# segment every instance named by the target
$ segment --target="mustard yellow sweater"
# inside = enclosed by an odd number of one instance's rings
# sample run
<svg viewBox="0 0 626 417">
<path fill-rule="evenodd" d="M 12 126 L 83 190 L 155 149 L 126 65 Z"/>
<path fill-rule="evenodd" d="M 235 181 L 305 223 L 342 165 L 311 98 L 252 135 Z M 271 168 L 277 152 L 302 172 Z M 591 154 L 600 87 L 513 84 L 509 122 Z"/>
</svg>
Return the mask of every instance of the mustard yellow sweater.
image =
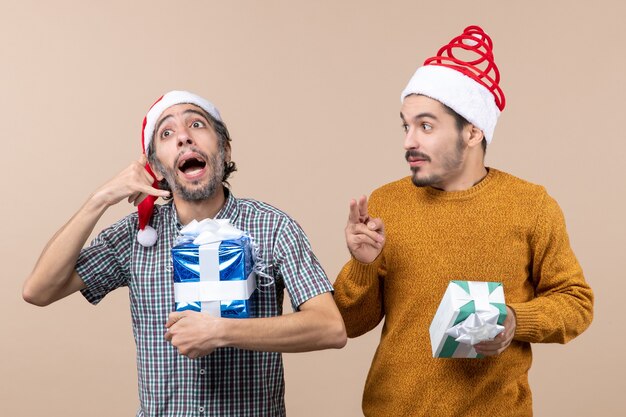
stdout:
<svg viewBox="0 0 626 417">
<path fill-rule="evenodd" d="M 343 316 L 350 337 L 356 337 L 374 328 L 384 318 L 382 335 L 365 384 L 363 411 L 366 416 L 532 416 L 531 395 L 527 377 L 531 362 L 531 343 L 567 342 L 585 330 L 592 320 L 593 294 L 570 247 L 562 212 L 557 204 L 544 189 L 492 168 L 484 179 L 467 191 L 445 192 L 428 187 L 416 188 L 408 177 L 381 187 L 372 194 L 369 203 L 370 217 L 382 217 L 386 231 L 386 243 L 380 256 L 372 264 L 363 264 L 353 259 L 344 266 L 335 283 L 335 299 Z M 516 313 L 517 327 L 512 344 L 501 355 L 479 359 L 441 359 L 432 357 L 428 328 L 450 280 L 499 281 L 503 283 L 506 302 Z"/>
</svg>

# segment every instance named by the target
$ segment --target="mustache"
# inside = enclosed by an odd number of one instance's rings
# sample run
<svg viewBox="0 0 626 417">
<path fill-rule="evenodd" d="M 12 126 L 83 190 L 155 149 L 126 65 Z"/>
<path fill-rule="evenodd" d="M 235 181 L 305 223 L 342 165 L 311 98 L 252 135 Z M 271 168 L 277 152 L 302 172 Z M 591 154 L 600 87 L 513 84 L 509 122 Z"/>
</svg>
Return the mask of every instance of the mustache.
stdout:
<svg viewBox="0 0 626 417">
<path fill-rule="evenodd" d="M 199 154 L 208 164 L 208 155 L 207 155 L 195 146 L 190 146 L 180 150 L 174 162 L 174 167 L 177 167 L 180 159 L 182 155 L 190 151 Z"/>
<path fill-rule="evenodd" d="M 430 162 L 431 160 L 429 156 L 419 151 L 412 149 L 411 150 L 407 150 L 405 154 L 405 158 L 408 162 L 409 158 L 416 158 L 425 160 Z"/>
</svg>

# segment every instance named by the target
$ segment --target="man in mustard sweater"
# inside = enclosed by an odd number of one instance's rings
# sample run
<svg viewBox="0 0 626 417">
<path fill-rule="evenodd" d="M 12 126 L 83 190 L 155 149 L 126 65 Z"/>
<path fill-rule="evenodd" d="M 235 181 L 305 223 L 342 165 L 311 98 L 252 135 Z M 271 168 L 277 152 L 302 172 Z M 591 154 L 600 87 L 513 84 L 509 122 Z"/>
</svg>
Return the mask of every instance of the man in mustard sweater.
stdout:
<svg viewBox="0 0 626 417">
<path fill-rule="evenodd" d="M 545 189 L 484 165 L 486 147 L 492 139 L 497 118 L 505 106 L 505 97 L 499 86 L 499 73 L 493 58 L 491 39 L 479 27 L 470 26 L 418 69 L 402 94 L 401 117 L 406 135 L 404 146 L 412 175 L 374 190 L 368 203 L 365 197 L 351 202 L 346 238 L 352 257 L 335 281 L 335 298 L 344 319 L 349 337 L 357 337 L 371 330 L 384 318 L 383 333 L 364 388 L 363 409 L 365 416 L 532 416 L 531 394 L 527 376 L 531 363 L 531 343 L 565 343 L 584 331 L 592 320 L 593 294 L 570 247 L 563 215 L 557 203 L 546 193 Z M 503 283 L 507 314 L 502 334 L 473 346 L 484 359 L 445 359 L 432 357 L 428 328 L 450 280 L 495 281 Z M 466 62 L 457 57 L 473 54 Z"/>
</svg>

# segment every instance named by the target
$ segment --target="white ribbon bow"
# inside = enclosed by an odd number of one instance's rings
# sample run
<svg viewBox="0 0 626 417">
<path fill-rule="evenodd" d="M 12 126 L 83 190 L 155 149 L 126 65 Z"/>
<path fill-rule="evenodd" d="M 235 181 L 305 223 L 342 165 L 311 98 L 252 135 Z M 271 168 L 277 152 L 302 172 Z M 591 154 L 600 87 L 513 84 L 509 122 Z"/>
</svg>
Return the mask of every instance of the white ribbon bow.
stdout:
<svg viewBox="0 0 626 417">
<path fill-rule="evenodd" d="M 482 341 L 491 340 L 504 330 L 503 326 L 497 324 L 499 315 L 499 311 L 484 311 L 476 313 L 472 313 L 462 322 L 448 329 L 445 333 L 454 338 L 457 342 L 470 345 L 474 345 Z"/>
<path fill-rule="evenodd" d="M 179 233 L 184 238 L 190 240 L 193 238 L 193 244 L 200 246 L 205 244 L 240 238 L 244 235 L 244 232 L 233 226 L 228 219 L 205 219 L 201 221 L 193 220 L 181 229 Z"/>
</svg>

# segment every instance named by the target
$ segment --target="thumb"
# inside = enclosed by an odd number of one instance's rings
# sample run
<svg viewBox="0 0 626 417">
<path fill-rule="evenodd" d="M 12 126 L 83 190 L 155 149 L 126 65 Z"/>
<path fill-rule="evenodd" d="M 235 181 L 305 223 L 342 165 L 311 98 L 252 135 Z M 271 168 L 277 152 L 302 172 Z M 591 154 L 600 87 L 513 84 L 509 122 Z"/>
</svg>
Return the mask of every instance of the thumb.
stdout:
<svg viewBox="0 0 626 417">
<path fill-rule="evenodd" d="M 382 219 L 378 218 L 370 218 L 367 224 L 368 229 L 374 231 L 378 231 L 376 232 L 383 233 L 384 231 L 384 225 Z"/>
</svg>

